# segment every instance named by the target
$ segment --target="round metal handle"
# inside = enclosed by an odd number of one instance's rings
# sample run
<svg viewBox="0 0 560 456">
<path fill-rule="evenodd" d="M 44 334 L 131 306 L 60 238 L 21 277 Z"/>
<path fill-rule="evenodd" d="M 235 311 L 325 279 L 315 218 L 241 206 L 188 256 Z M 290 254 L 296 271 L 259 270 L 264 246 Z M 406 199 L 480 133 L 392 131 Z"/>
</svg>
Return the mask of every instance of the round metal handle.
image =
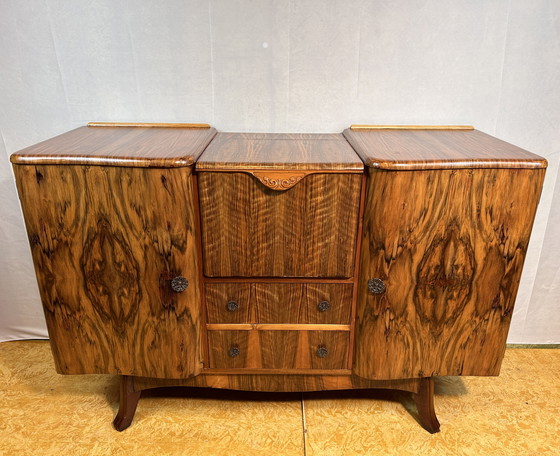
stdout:
<svg viewBox="0 0 560 456">
<path fill-rule="evenodd" d="M 319 302 L 317 307 L 320 312 L 324 312 L 328 310 L 330 307 L 330 303 L 327 301 L 322 301 L 320 302 Z"/>
<path fill-rule="evenodd" d="M 372 278 L 368 280 L 368 289 L 371 293 L 376 294 L 381 294 L 385 292 L 386 288 L 385 284 L 382 279 L 376 278 Z"/>
<path fill-rule="evenodd" d="M 228 352 L 229 356 L 233 358 L 239 356 L 240 352 L 240 349 L 237 347 L 231 347 Z"/>
<path fill-rule="evenodd" d="M 232 301 L 227 302 L 226 307 L 228 311 L 233 312 L 239 309 L 237 308 L 239 307 L 237 302 L 232 300 Z"/>
<path fill-rule="evenodd" d="M 317 350 L 317 356 L 321 358 L 325 358 L 328 354 L 328 351 L 326 347 L 322 346 L 320 346 Z"/>
<path fill-rule="evenodd" d="M 174 278 L 171 281 L 171 287 L 173 291 L 178 293 L 182 292 L 187 289 L 187 288 L 189 284 L 188 280 L 185 277 L 179 276 Z"/>
</svg>

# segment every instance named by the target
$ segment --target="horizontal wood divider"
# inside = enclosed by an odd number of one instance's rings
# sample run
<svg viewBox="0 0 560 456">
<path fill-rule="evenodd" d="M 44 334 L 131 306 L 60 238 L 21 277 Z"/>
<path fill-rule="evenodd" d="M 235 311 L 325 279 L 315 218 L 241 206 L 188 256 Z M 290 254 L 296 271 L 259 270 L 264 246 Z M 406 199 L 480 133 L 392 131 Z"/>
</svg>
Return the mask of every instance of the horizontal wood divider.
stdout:
<svg viewBox="0 0 560 456">
<path fill-rule="evenodd" d="M 352 130 L 474 130 L 474 127 L 470 125 L 366 125 L 368 124 L 361 125 L 351 125 L 350 128 Z"/>
<path fill-rule="evenodd" d="M 251 374 L 264 374 L 287 375 L 313 375 L 342 376 L 351 376 L 353 371 L 344 369 L 334 369 L 330 370 L 322 369 L 268 369 L 246 368 L 231 368 L 227 369 L 215 368 L 209 368 L 207 369 L 203 369 L 202 375 L 228 375 Z"/>
<path fill-rule="evenodd" d="M 279 331 L 291 331 L 295 330 L 300 331 L 350 331 L 351 325 L 323 324 L 260 324 L 256 323 L 254 324 L 250 323 L 248 324 L 207 324 L 206 326 L 208 331 L 229 331 L 233 330 L 246 331 L 256 330 Z"/>
<path fill-rule="evenodd" d="M 90 122 L 86 125 L 89 127 L 129 127 L 152 128 L 180 128 L 203 129 L 208 129 L 212 127 L 208 124 L 204 123 L 145 123 L 123 122 Z"/>
<path fill-rule="evenodd" d="M 282 278 L 274 277 L 276 278 L 256 277 L 204 277 L 203 281 L 207 283 L 290 283 L 313 284 L 326 284 L 331 283 L 335 284 L 342 283 L 354 283 L 354 278 L 343 278 L 339 279 L 331 278 L 320 279 L 314 278 L 303 278 L 299 277 L 289 278 Z"/>
</svg>

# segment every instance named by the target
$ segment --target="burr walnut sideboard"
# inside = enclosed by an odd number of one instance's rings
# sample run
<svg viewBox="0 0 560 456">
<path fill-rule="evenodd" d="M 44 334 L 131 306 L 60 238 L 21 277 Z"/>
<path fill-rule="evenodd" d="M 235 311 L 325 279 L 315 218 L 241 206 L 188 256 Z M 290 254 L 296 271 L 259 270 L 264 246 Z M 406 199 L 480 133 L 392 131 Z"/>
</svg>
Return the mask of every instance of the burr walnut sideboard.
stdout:
<svg viewBox="0 0 560 456">
<path fill-rule="evenodd" d="M 220 133 L 206 124 L 130 124 L 96 123 L 69 132 L 11 155 L 34 262 L 56 367 L 60 374 L 121 374 L 121 405 L 113 424 L 120 431 L 130 426 L 142 389 L 164 386 L 207 387 L 262 391 L 311 391 L 362 388 L 391 388 L 413 392 L 420 422 L 430 433 L 440 430 L 433 404 L 433 376 L 498 375 L 523 264 L 546 167 L 545 159 L 468 127 L 354 126 L 340 134 L 266 134 Z"/>
</svg>

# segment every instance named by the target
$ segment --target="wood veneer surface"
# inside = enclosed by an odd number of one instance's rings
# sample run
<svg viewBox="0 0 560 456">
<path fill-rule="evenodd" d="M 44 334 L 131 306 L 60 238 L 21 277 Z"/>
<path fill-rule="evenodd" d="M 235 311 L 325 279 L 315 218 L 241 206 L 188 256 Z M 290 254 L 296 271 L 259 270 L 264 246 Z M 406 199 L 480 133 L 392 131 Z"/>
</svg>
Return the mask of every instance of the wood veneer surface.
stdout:
<svg viewBox="0 0 560 456">
<path fill-rule="evenodd" d="M 200 328 L 200 291 L 194 229 L 193 179 L 189 169 L 148 169 L 117 167 L 50 165 L 13 165 L 23 210 L 57 371 L 66 374 L 104 373 L 161 377 L 188 377 L 201 371 Z M 170 280 L 180 274 L 189 280 L 188 288 L 181 293 L 172 292 Z"/>
<path fill-rule="evenodd" d="M 184 128 L 105 126 L 103 127 L 81 127 L 29 147 L 13 154 L 10 161 L 15 164 L 72 164 L 138 167 L 181 167 L 193 165 L 217 132 L 214 128 Z"/>
<path fill-rule="evenodd" d="M 353 284 L 306 284 L 264 283 L 205 283 L 206 306 L 209 323 L 224 323 L 321 324 L 350 324 Z M 234 311 L 227 310 L 227 304 L 232 301 L 239 307 Z M 328 307 L 325 311 L 318 310 L 320 302 L 326 302 Z"/>
<path fill-rule="evenodd" d="M 364 219 L 356 330 L 354 373 L 366 378 L 382 379 L 448 375 L 498 375 L 535 213 L 539 200 L 545 169 L 472 169 L 404 172 L 371 169 L 366 200 L 366 210 Z M 368 278 L 381 278 L 386 284 L 385 294 L 368 293 Z"/>
<path fill-rule="evenodd" d="M 219 132 L 196 164 L 196 168 L 202 170 L 255 170 L 262 169 L 285 170 L 312 170 L 358 172 L 363 171 L 363 163 L 341 134 L 277 134 L 255 133 L 223 133 Z"/>
<path fill-rule="evenodd" d="M 362 175 L 346 173 L 311 174 L 287 191 L 278 192 L 263 185 L 253 175 L 237 172 L 200 172 L 198 176 L 201 217 L 204 272 L 207 277 L 271 277 L 348 278 L 353 276 Z"/>
<path fill-rule="evenodd" d="M 442 169 L 457 168 L 546 168 L 547 163 L 544 158 L 477 130 L 427 130 L 409 129 L 387 130 L 355 130 L 347 129 L 342 133 L 368 167 L 392 170 Z"/>
</svg>

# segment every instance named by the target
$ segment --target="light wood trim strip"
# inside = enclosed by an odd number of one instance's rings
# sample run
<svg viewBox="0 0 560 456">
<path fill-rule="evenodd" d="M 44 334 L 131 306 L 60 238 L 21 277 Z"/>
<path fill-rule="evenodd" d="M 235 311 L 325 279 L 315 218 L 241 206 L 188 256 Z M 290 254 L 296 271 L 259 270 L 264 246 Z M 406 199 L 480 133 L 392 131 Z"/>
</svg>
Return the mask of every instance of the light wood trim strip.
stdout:
<svg viewBox="0 0 560 456">
<path fill-rule="evenodd" d="M 290 283 L 313 284 L 335 284 L 354 283 L 354 278 L 342 279 L 327 278 L 323 279 L 307 278 L 295 277 L 291 278 L 287 277 L 231 277 L 208 277 L 204 276 L 204 283 L 284 283 L 288 284 Z"/>
<path fill-rule="evenodd" d="M 265 368 L 261 369 L 257 368 L 232 368 L 228 369 L 216 368 L 210 368 L 202 370 L 202 375 L 228 375 L 251 374 L 260 374 L 305 375 L 351 376 L 352 374 L 351 370 L 341 369 L 325 370 L 327 369 L 275 369 Z"/>
<path fill-rule="evenodd" d="M 204 123 L 147 123 L 121 122 L 90 122 L 86 125 L 89 127 L 130 127 L 153 128 L 178 128 L 201 129 L 208 129 L 212 127 L 208 124 Z"/>
<path fill-rule="evenodd" d="M 234 330 L 245 331 L 252 330 L 285 331 L 290 331 L 294 330 L 301 331 L 350 331 L 351 325 L 323 324 L 282 324 L 260 323 L 232 324 L 214 324 L 207 324 L 206 327 L 208 331 L 225 331 Z"/>
<path fill-rule="evenodd" d="M 470 125 L 374 125 L 360 124 L 350 125 L 350 129 L 355 131 L 366 130 L 474 130 L 474 127 Z"/>
</svg>

